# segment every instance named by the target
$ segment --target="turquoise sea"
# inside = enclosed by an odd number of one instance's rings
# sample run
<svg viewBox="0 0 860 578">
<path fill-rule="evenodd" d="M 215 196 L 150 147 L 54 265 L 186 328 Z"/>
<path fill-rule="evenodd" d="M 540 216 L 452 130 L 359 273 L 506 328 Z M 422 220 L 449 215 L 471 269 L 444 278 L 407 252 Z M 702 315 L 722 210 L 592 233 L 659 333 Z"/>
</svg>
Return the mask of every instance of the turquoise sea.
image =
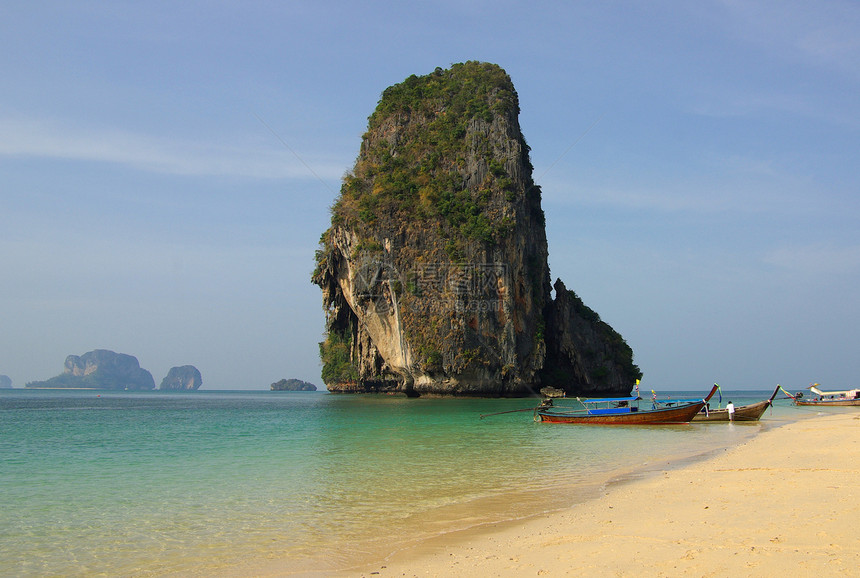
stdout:
<svg viewBox="0 0 860 578">
<path fill-rule="evenodd" d="M 278 574 L 329 572 L 379 558 L 430 536 L 559 509 L 591 497 L 611 480 L 634 476 L 735 444 L 769 427 L 804 416 L 798 409 L 781 400 L 759 423 L 632 427 L 565 426 L 535 423 L 529 411 L 479 418 L 483 414 L 532 407 L 535 400 L 418 398 L 275 392 L 155 392 L 33 391 L 17 389 L 0 391 L 0 576 L 76 576 L 251 575 L 275 568 Z M 737 405 L 765 399 L 771 391 L 722 392 Z M 671 393 L 676 397 L 704 396 L 702 391 Z"/>
</svg>

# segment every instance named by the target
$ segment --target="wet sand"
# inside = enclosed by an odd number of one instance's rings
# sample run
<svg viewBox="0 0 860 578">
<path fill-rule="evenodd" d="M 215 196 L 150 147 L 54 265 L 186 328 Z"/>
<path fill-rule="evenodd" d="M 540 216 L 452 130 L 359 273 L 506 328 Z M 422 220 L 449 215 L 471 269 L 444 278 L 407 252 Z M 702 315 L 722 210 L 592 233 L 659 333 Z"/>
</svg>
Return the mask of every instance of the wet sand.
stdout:
<svg viewBox="0 0 860 578">
<path fill-rule="evenodd" d="M 766 431 L 747 442 L 702 460 L 607 487 L 598 498 L 556 513 L 467 532 L 452 533 L 398 553 L 374 565 L 339 574 L 343 576 L 576 576 L 860 576 L 860 412 L 849 409 L 798 421 Z M 744 427 L 728 423 L 724 427 Z"/>
</svg>

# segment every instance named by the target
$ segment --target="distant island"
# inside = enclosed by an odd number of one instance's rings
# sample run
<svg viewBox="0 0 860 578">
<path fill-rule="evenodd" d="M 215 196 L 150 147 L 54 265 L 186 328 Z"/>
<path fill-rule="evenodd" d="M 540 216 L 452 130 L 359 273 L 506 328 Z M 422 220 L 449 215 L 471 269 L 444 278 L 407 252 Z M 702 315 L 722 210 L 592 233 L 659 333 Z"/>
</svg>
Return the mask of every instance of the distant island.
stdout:
<svg viewBox="0 0 860 578">
<path fill-rule="evenodd" d="M 281 379 L 279 382 L 272 383 L 270 387 L 272 391 L 317 391 L 317 388 L 314 384 L 297 379 Z"/>
<path fill-rule="evenodd" d="M 159 390 L 188 391 L 196 391 L 202 384 L 202 377 L 200 371 L 192 365 L 187 365 L 178 367 L 172 367 L 159 386 Z"/>
<path fill-rule="evenodd" d="M 0 375 L 0 389 L 5 389 L 12 388 L 12 381 L 10 377 L 6 375 Z"/>
<path fill-rule="evenodd" d="M 97 349 L 81 355 L 68 355 L 65 361 L 63 373 L 44 381 L 34 381 L 24 384 L 27 389 L 82 389 L 146 391 L 155 389 L 155 382 L 152 375 L 148 370 L 141 368 L 138 359 L 134 356 L 103 349 Z M 159 387 L 160 390 L 195 391 L 202 385 L 202 377 L 200 372 L 193 364 L 171 368 Z M 3 382 L 0 375 L 0 388 Z"/>
<path fill-rule="evenodd" d="M 155 383 L 151 373 L 140 366 L 136 357 L 129 355 L 100 349 L 88 352 L 83 355 L 69 355 L 65 360 L 63 373 L 44 381 L 35 381 L 27 383 L 25 387 L 33 389 L 89 389 L 112 390 L 155 390 Z"/>
</svg>

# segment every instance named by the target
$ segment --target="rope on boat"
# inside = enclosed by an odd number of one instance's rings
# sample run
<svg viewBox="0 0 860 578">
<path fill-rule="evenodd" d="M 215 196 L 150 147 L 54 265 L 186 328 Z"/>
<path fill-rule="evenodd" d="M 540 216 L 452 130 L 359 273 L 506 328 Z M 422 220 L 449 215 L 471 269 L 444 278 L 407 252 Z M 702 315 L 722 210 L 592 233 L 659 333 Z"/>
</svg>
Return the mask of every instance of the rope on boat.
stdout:
<svg viewBox="0 0 860 578">
<path fill-rule="evenodd" d="M 480 415 L 480 419 L 487 417 L 517 412 L 534 411 L 540 408 L 542 406 L 538 406 L 534 408 L 526 408 L 492 413 L 488 414 L 484 414 Z"/>
<path fill-rule="evenodd" d="M 542 400 L 539 405 L 533 408 L 526 408 L 511 410 L 502 411 L 488 414 L 482 414 L 479 419 L 486 417 L 519 412 L 532 411 L 536 413 L 538 410 L 547 408 L 552 406 L 552 400 L 549 398 Z"/>
</svg>

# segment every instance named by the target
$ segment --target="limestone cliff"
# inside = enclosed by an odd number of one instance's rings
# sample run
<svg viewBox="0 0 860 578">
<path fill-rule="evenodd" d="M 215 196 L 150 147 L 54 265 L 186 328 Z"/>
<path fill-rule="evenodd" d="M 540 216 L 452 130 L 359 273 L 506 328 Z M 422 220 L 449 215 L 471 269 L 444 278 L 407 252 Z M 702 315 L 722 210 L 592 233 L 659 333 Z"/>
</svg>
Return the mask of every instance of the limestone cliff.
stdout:
<svg viewBox="0 0 860 578">
<path fill-rule="evenodd" d="M 567 289 L 560 279 L 554 284 L 555 298 L 547 309 L 546 339 L 547 343 L 547 359 L 542 376 L 543 383 L 565 389 L 567 393 L 582 395 L 626 394 L 635 380 L 642 376 L 637 367 L 632 364 L 632 350 L 620 335 L 610 326 L 601 320 L 598 314 L 585 305 L 573 291 Z M 621 384 L 617 390 L 610 384 Z M 575 389 L 565 384 L 578 384 Z"/>
<path fill-rule="evenodd" d="M 581 319 L 567 303 L 566 289 L 559 304 L 551 299 L 544 216 L 539 188 L 533 181 L 529 150 L 518 124 L 519 102 L 509 76 L 495 64 L 468 62 L 421 77 L 414 76 L 385 90 L 368 124 L 354 169 L 345 176 L 340 195 L 332 208 L 332 225 L 322 236 L 312 280 L 322 288 L 327 320 L 327 338 L 320 346 L 324 381 L 330 391 L 498 395 L 522 395 L 537 392 L 542 382 L 573 392 L 627 393 L 640 373 L 632 361 L 632 351 L 616 333 L 607 344 L 600 331 L 591 331 L 583 342 L 582 325 L 591 326 L 595 320 Z"/>
</svg>

